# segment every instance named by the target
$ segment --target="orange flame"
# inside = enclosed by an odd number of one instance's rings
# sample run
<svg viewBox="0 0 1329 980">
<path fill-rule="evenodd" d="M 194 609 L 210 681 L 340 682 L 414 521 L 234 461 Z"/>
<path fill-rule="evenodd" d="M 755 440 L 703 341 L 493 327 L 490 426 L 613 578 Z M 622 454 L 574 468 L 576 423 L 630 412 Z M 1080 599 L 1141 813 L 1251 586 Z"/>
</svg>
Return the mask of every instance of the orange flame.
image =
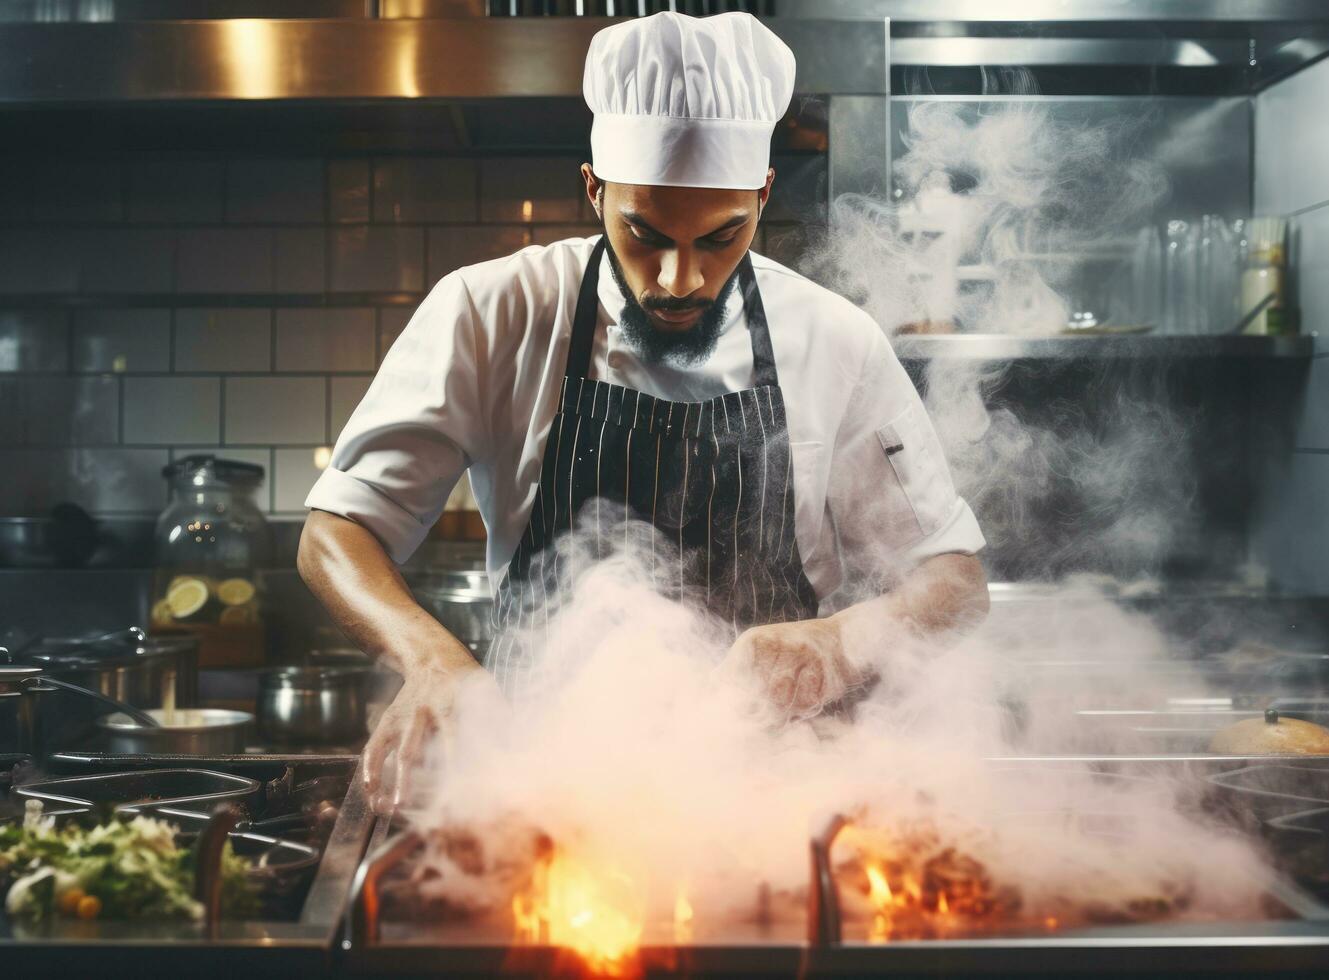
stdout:
<svg viewBox="0 0 1329 980">
<path fill-rule="evenodd" d="M 594 872 L 585 865 L 561 852 L 536 868 L 529 891 L 515 895 L 512 904 L 515 931 L 518 940 L 526 943 L 555 945 L 574 950 L 592 972 L 607 976 L 622 976 L 633 972 L 632 961 L 640 941 L 644 919 L 642 904 L 631 879 L 617 871 Z"/>
<path fill-rule="evenodd" d="M 677 944 L 682 945 L 691 943 L 693 936 L 693 927 L 694 911 L 685 894 L 680 891 L 676 899 L 674 913 L 674 939 Z"/>
<path fill-rule="evenodd" d="M 893 902 L 894 896 L 884 872 L 878 865 L 870 864 L 866 866 L 866 873 L 869 880 L 870 890 L 870 897 L 873 903 L 880 909 L 887 907 Z"/>
</svg>

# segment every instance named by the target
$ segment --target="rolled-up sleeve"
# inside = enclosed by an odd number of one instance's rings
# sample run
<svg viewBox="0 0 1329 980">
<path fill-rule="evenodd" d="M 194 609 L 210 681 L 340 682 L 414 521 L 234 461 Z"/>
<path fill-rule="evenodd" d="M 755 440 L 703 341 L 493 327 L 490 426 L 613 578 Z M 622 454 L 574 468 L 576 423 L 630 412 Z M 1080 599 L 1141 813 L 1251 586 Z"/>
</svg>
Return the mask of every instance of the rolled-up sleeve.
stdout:
<svg viewBox="0 0 1329 980">
<path fill-rule="evenodd" d="M 331 512 L 359 523 L 375 535 L 395 562 L 404 562 L 417 549 L 441 513 L 451 491 L 488 442 L 481 404 L 474 305 L 463 279 L 455 273 L 438 282 L 391 347 L 371 385 L 340 434 L 328 465 L 306 498 L 305 507 Z"/>
<path fill-rule="evenodd" d="M 900 573 L 933 556 L 949 553 L 975 554 L 986 544 L 973 511 L 957 492 L 938 437 L 914 385 L 882 334 L 873 330 L 858 382 L 849 398 L 836 437 L 828 489 L 828 502 L 838 541 L 842 566 L 848 582 L 866 576 L 874 582 Z"/>
</svg>

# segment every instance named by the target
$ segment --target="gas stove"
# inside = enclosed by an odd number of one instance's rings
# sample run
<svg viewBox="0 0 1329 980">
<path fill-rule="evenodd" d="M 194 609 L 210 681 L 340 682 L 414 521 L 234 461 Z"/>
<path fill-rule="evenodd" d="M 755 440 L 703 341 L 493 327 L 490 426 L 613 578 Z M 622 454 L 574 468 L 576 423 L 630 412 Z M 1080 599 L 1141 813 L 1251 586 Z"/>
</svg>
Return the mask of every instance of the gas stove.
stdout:
<svg viewBox="0 0 1329 980">
<path fill-rule="evenodd" d="M 1198 803 L 1217 815 L 1227 809 L 1249 824 L 1245 829 L 1260 838 L 1272 861 L 1260 880 L 1263 916 L 1247 921 L 1184 921 L 1167 917 L 1125 924 L 1080 924 L 1067 928 L 1033 928 L 1021 921 L 957 924 L 929 937 L 881 940 L 847 919 L 829 857 L 831 844 L 845 823 L 838 819 L 809 837 L 809 884 L 797 914 L 753 915 L 729 922 L 690 922 L 683 937 L 675 921 L 646 922 L 639 949 L 615 968 L 623 975 L 788 976 L 1110 974 L 1297 974 L 1322 970 L 1329 957 L 1329 760 L 1160 756 L 1127 757 L 992 758 L 992 766 L 1084 769 L 1103 779 L 1165 779 L 1194 785 Z M 431 913 L 428 904 L 411 900 L 426 837 L 408 828 L 380 824 L 357 875 L 347 914 L 339 964 L 354 976 L 410 976 L 575 975 L 578 971 L 575 955 L 513 929 L 515 917 L 500 915 L 476 919 Z"/>
<path fill-rule="evenodd" d="M 298 969 L 326 970 L 353 870 L 361 856 L 372 821 L 360 797 L 349 793 L 358 759 L 353 755 L 122 756 L 85 752 L 55 754 L 40 766 L 13 758 L 7 799 L 0 800 L 0 821 L 19 819 L 28 800 L 41 800 L 45 812 L 66 820 L 117 813 L 153 815 L 178 826 L 182 841 L 199 840 L 219 835 L 255 863 L 260 909 L 244 921 L 221 918 L 216 907 L 207 903 L 203 921 L 53 921 L 36 927 L 0 916 L 0 960 L 17 976 L 62 969 L 141 974 L 150 955 L 150 973 L 175 967 L 201 976 L 232 974 L 238 969 L 254 975 L 272 975 Z"/>
</svg>

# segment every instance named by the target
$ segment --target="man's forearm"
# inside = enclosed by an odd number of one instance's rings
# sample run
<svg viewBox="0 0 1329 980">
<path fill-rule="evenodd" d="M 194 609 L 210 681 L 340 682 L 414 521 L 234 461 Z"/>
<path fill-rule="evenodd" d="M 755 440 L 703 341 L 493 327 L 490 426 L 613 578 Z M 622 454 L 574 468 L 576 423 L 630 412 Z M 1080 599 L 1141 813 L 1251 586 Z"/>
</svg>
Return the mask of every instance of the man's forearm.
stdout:
<svg viewBox="0 0 1329 980">
<path fill-rule="evenodd" d="M 853 605 L 830 617 L 839 626 L 843 648 L 853 661 L 865 664 L 872 659 L 875 651 L 906 639 L 963 630 L 978 625 L 988 613 L 989 599 L 985 573 L 977 559 L 969 555 L 947 554 L 928 559 L 904 577 L 897 588 L 888 594 Z"/>
<path fill-rule="evenodd" d="M 336 515 L 312 510 L 302 532 L 297 563 L 301 576 L 346 636 L 359 648 L 402 674 L 417 666 L 450 669 L 476 666 L 469 650 L 416 602 L 399 570 L 373 534 L 359 524 Z"/>
</svg>

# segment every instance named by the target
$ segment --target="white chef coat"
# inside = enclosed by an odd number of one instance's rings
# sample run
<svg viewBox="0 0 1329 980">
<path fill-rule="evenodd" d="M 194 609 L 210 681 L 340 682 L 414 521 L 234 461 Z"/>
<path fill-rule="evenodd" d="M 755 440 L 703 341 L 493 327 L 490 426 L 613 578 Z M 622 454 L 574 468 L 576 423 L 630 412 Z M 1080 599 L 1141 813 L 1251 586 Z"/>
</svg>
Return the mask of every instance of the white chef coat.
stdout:
<svg viewBox="0 0 1329 980">
<path fill-rule="evenodd" d="M 526 527 L 565 368 L 578 289 L 597 236 L 526 248 L 513 255 L 459 269 L 436 284 L 393 345 L 365 396 L 340 434 L 328 465 L 305 500 L 306 506 L 344 516 L 370 529 L 396 562 L 405 562 L 423 541 L 457 482 L 467 471 L 488 532 L 487 563 L 496 586 Z M 912 383 L 876 323 L 853 304 L 766 257 L 752 253 L 787 412 L 793 458 L 797 540 L 807 576 L 821 599 L 836 589 L 846 575 L 879 575 L 942 553 L 976 553 L 985 543 L 971 509 L 956 493 L 935 432 Z M 590 376 L 673 401 L 699 401 L 752 386 L 752 352 L 738 289 L 731 291 L 717 348 L 705 362 L 685 368 L 643 361 L 625 341 L 617 323 L 625 303 L 605 258 L 600 269 L 598 322 Z"/>
</svg>

